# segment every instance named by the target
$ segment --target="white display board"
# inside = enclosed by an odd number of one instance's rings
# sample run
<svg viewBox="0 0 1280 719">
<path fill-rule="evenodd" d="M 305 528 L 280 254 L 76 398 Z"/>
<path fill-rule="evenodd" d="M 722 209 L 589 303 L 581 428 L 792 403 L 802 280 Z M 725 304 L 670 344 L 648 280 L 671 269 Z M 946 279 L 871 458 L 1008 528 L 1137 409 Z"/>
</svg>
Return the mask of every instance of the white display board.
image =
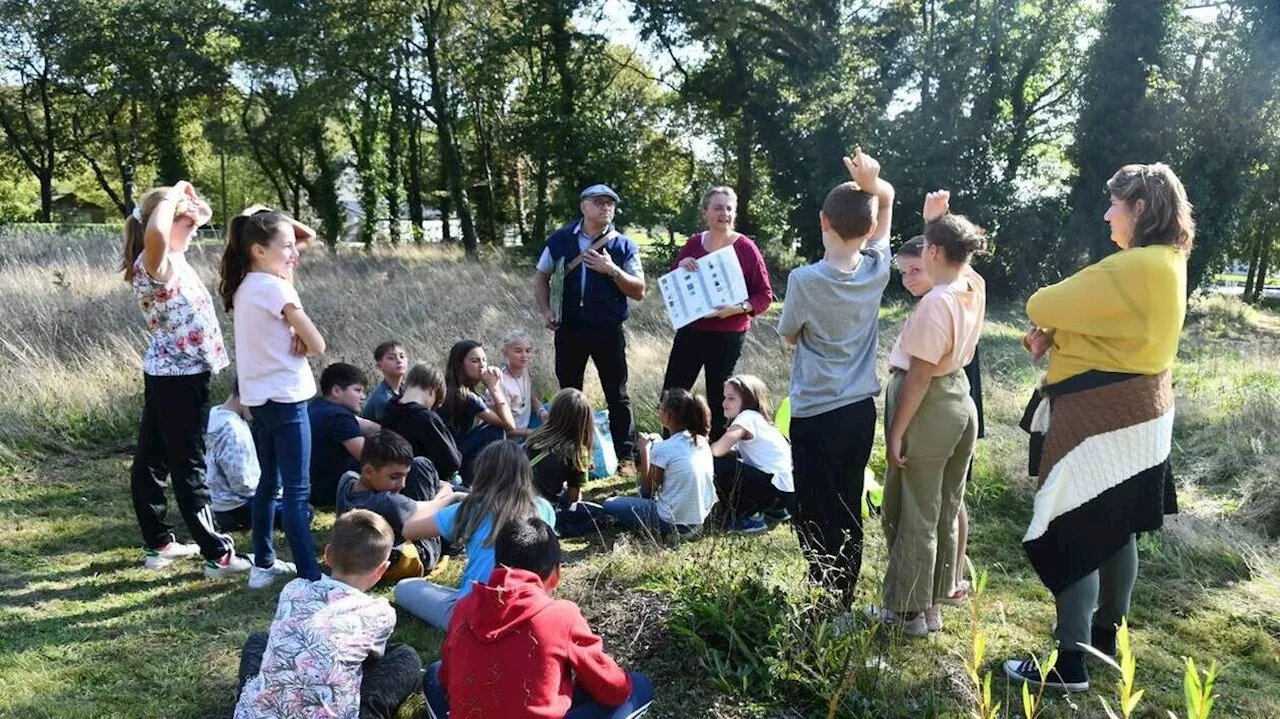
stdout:
<svg viewBox="0 0 1280 719">
<path fill-rule="evenodd" d="M 719 307 L 739 304 L 747 300 L 748 292 L 743 273 L 735 249 L 730 246 L 697 259 L 697 270 L 693 272 L 679 268 L 659 278 L 659 286 L 672 326 L 678 329 L 716 312 Z"/>
</svg>

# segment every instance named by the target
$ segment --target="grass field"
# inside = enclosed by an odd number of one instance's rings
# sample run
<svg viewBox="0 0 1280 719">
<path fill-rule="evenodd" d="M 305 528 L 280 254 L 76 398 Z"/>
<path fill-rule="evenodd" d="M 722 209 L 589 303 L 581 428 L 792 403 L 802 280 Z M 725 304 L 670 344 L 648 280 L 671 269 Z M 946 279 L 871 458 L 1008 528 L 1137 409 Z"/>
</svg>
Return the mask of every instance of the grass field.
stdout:
<svg viewBox="0 0 1280 719">
<path fill-rule="evenodd" d="M 227 717 L 233 706 L 238 650 L 248 633 L 267 627 L 275 608 L 274 593 L 249 593 L 242 581 L 206 582 L 194 561 L 156 574 L 142 570 L 127 486 L 129 455 L 140 400 L 143 327 L 126 287 L 112 271 L 116 238 L 25 235 L 0 239 L 0 523 L 0 717 Z M 837 638 L 827 624 L 829 600 L 806 587 L 794 535 L 785 525 L 755 539 L 714 535 L 675 548 L 612 532 L 566 543 L 568 561 L 561 595 L 580 601 L 589 620 L 621 663 L 654 676 L 660 692 L 652 717 L 970 716 L 975 696 L 964 671 L 977 619 L 1002 716 L 1023 716 L 1019 694 L 998 672 L 1000 659 L 1046 652 L 1054 608 L 1019 547 L 1033 489 L 1024 477 L 1025 438 L 1015 425 L 1036 371 L 1020 352 L 1021 313 L 1010 307 L 992 310 L 983 344 L 988 438 L 979 443 L 976 475 L 968 493 L 973 526 L 970 558 L 990 579 L 976 612 L 947 610 L 945 632 L 913 644 L 867 629 Z M 1183 716 L 1183 656 L 1220 665 L 1214 716 L 1280 717 L 1280 550 L 1272 538 L 1280 534 L 1280 319 L 1219 297 L 1194 303 L 1176 374 L 1179 409 L 1174 454 L 1185 512 L 1140 544 L 1142 567 L 1132 616 L 1138 685 L 1147 691 L 1133 716 Z M 372 369 L 371 347 L 389 335 L 402 338 L 413 358 L 438 363 L 453 340 L 471 336 L 491 346 L 512 327 L 526 327 L 540 340 L 534 384 L 552 390 L 550 339 L 537 325 L 525 274 L 499 259 L 477 266 L 444 251 L 404 250 L 369 255 L 307 256 L 298 285 L 307 308 L 330 342 L 328 361 L 346 360 Z M 671 337 L 659 304 L 649 298 L 629 321 L 631 393 L 642 428 L 654 429 L 653 409 Z M 740 369 L 761 375 L 775 392 L 785 388 L 791 358 L 766 317 L 752 330 Z M 1099 697 L 1115 698 L 1114 675 L 1096 668 L 1094 692 L 1073 698 L 1045 697 L 1042 717 L 1103 716 Z M 875 601 L 885 558 L 882 533 L 870 523 L 859 606 Z M 441 635 L 403 614 L 394 639 L 411 643 L 427 662 L 436 659 Z M 881 362 L 907 307 L 889 302 L 882 314 Z M 192 260 L 211 282 L 216 258 L 203 247 Z M 627 489 L 615 479 L 590 488 L 594 498 Z M 314 528 L 319 542 L 326 540 L 332 516 L 320 512 Z M 877 447 L 872 469 L 883 470 L 883 451 Z"/>
</svg>

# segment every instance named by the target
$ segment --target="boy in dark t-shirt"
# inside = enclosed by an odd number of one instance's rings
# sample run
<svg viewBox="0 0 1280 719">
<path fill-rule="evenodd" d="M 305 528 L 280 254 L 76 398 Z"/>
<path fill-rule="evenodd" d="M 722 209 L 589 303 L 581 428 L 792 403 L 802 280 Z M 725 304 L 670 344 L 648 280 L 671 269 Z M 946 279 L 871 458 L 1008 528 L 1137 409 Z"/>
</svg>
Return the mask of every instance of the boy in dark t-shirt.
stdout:
<svg viewBox="0 0 1280 719">
<path fill-rule="evenodd" d="M 441 373 L 433 367 L 420 363 L 410 368 L 403 381 L 401 395 L 390 402 L 384 410 L 382 426 L 403 436 L 413 447 L 414 456 L 428 458 L 441 478 L 451 482 L 461 466 L 461 454 L 451 430 L 437 412 L 444 399 L 445 385 Z"/>
<path fill-rule="evenodd" d="M 367 380 L 362 370 L 350 364 L 334 363 L 324 369 L 320 378 L 320 393 L 308 406 L 311 440 L 310 480 L 311 484 L 310 502 L 314 507 L 328 508 L 334 506 L 337 483 L 344 472 L 357 470 L 366 434 L 378 430 L 378 425 L 358 417 Z"/>
<path fill-rule="evenodd" d="M 422 457 L 415 458 L 407 440 L 390 430 L 383 430 L 367 438 L 361 456 L 360 472 L 349 471 L 340 478 L 337 493 L 337 512 L 338 516 L 352 509 L 367 509 L 383 517 L 392 528 L 395 542 L 391 559 L 391 567 L 383 577 L 388 580 L 423 576 L 435 569 L 441 557 L 441 543 L 439 537 L 427 537 L 426 521 L 441 509 L 459 500 L 464 495 L 453 491 L 452 486 L 439 480 L 430 462 Z M 430 495 L 427 501 L 418 501 L 401 494 L 411 475 Z"/>
</svg>

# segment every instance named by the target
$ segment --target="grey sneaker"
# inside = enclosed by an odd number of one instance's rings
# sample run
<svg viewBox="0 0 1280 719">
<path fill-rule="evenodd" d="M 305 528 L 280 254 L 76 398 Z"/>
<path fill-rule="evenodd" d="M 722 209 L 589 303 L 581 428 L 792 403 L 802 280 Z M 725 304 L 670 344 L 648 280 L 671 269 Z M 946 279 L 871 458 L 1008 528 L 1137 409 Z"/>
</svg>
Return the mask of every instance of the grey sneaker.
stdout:
<svg viewBox="0 0 1280 719">
<path fill-rule="evenodd" d="M 941 608 L 939 604 L 935 604 L 923 612 L 925 622 L 928 632 L 940 632 L 943 628 L 943 624 L 941 612 Z"/>
<path fill-rule="evenodd" d="M 296 564 L 277 559 L 271 568 L 262 568 L 255 565 L 249 570 L 248 587 L 252 589 L 261 589 L 271 585 L 277 578 L 297 574 Z"/>
<path fill-rule="evenodd" d="M 913 618 L 904 620 L 901 616 L 890 610 L 880 607 L 871 606 L 867 608 L 866 615 L 869 619 L 879 622 L 887 626 L 896 627 L 900 626 L 905 636 L 912 638 L 919 638 L 928 637 L 929 629 L 927 625 L 924 612 L 917 613 Z"/>
<path fill-rule="evenodd" d="M 195 544 L 183 544 L 176 541 L 172 541 L 160 549 L 144 548 L 144 568 L 151 570 L 161 570 L 171 565 L 174 560 L 198 556 L 200 555 L 200 547 Z"/>
</svg>

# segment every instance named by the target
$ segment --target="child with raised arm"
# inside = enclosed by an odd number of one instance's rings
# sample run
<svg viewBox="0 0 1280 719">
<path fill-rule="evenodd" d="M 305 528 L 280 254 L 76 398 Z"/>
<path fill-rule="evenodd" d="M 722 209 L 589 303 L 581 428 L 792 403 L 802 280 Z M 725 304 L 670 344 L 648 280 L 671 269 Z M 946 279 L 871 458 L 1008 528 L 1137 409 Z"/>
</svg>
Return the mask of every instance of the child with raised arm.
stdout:
<svg viewBox="0 0 1280 719">
<path fill-rule="evenodd" d="M 901 245 L 894 258 L 901 273 L 902 286 L 914 297 L 918 299 L 930 291 L 933 285 L 927 273 L 922 255 L 924 250 L 924 236 L 920 235 L 912 238 Z M 943 604 L 960 605 L 968 597 L 970 588 L 965 575 L 969 520 L 966 503 L 962 500 L 958 518 L 958 523 L 955 588 L 948 597 L 943 599 Z M 981 344 L 975 345 L 973 358 L 964 368 L 970 387 L 970 395 L 975 404 L 978 419 L 977 430 L 977 439 L 985 438 L 985 424 L 983 407 L 981 377 Z M 930 207 L 940 201 L 949 200 L 949 192 L 943 190 L 929 193 L 926 199 L 926 221 L 934 220 Z M 967 472 L 966 487 L 973 477 L 973 460 Z"/>
<path fill-rule="evenodd" d="M 777 331 L 796 349 L 790 392 L 792 407 L 791 439 L 795 491 L 795 530 L 809 561 L 810 581 L 825 583 L 840 591 L 844 605 L 851 604 L 861 566 L 863 530 L 860 506 L 865 470 L 872 448 L 876 424 L 875 396 L 881 391 L 876 375 L 879 307 L 890 276 L 889 239 L 894 191 L 891 185 L 879 177 L 880 163 L 857 149 L 853 158 L 843 159 L 854 181 L 836 186 L 827 194 L 820 217 L 825 258 L 792 271 Z"/>
<path fill-rule="evenodd" d="M 375 348 L 373 353 L 376 364 L 383 378 L 369 394 L 360 413 L 364 418 L 380 424 L 389 403 L 396 395 L 400 394 L 405 374 L 408 368 L 408 360 L 403 344 L 396 340 L 388 340 L 381 343 Z"/>
<path fill-rule="evenodd" d="M 453 482 L 461 465 L 461 455 L 451 431 L 439 414 L 446 395 L 446 386 L 442 374 L 435 368 L 419 362 L 411 368 L 405 376 L 401 395 L 389 402 L 381 425 L 398 433 L 410 442 L 415 456 L 428 458 L 441 480 Z"/>
<path fill-rule="evenodd" d="M 724 435 L 711 445 L 712 453 L 715 458 L 715 482 L 719 503 L 728 510 L 730 532 L 742 534 L 754 534 L 766 531 L 768 527 L 764 515 L 779 521 L 788 511 L 794 496 L 794 486 L 790 445 L 771 421 L 772 412 L 764 382 L 754 375 L 734 375 L 724 383 L 723 401 L 724 415 L 729 425 Z"/>
<path fill-rule="evenodd" d="M 561 549 L 554 529 L 536 517 L 508 522 L 495 542 L 496 570 L 467 597 L 458 603 L 438 661 L 429 667 L 423 680 L 429 715 L 435 719 L 485 717 L 508 719 L 630 719 L 644 715 L 653 699 L 653 685 L 646 676 L 623 671 L 603 649 L 601 638 L 593 633 L 575 603 L 551 598 L 560 578 Z"/>
<path fill-rule="evenodd" d="M 130 477 L 131 494 L 144 545 L 144 568 L 160 571 L 177 559 L 204 555 L 206 573 L 210 578 L 248 571 L 248 562 L 235 554 L 233 541 L 214 526 L 205 474 L 205 436 L 211 376 L 228 367 L 229 361 L 209 291 L 187 259 L 185 254 L 198 227 L 208 221 L 212 213 L 188 181 L 169 187 L 157 187 L 145 193 L 124 224 L 122 269 L 143 314 L 152 337 L 143 359 L 144 405 Z M 181 515 L 196 544 L 179 543 L 166 519 L 168 504 L 164 489 L 168 478 Z"/>
<path fill-rule="evenodd" d="M 447 629 L 455 604 L 488 578 L 495 566 L 494 543 L 497 536 L 509 523 L 535 516 L 554 526 L 556 513 L 550 503 L 538 496 L 534 488 L 532 469 L 523 449 L 515 441 L 501 440 L 484 448 L 476 458 L 474 478 L 468 494 L 461 501 L 422 519 L 422 536 L 440 537 L 452 544 L 466 546 L 467 564 L 458 588 L 440 585 L 423 579 L 404 579 L 395 586 L 395 600 L 403 609 L 441 631 Z"/>
<path fill-rule="evenodd" d="M 266 588 L 278 577 L 298 573 L 303 579 L 318 580 L 321 574 L 310 529 L 310 486 L 311 436 L 307 402 L 317 390 L 307 356 L 323 354 L 326 341 L 306 313 L 293 283 L 301 248 L 315 238 L 315 232 L 285 214 L 256 206 L 230 220 L 227 246 L 223 255 L 219 290 L 225 309 L 233 314 L 236 356 L 242 404 L 252 409 L 254 434 L 262 475 L 253 502 L 254 565 L 248 580 L 250 589 Z M 283 487 L 282 524 L 296 564 L 276 559 L 272 534 L 276 494 Z"/>
<path fill-rule="evenodd" d="M 504 439 L 505 433 L 515 428 L 511 407 L 501 382 L 501 370 L 488 364 L 486 354 L 480 343 L 470 340 L 456 342 L 450 350 L 445 369 L 446 393 L 444 420 L 450 428 L 462 456 L 461 476 L 464 483 L 470 484 L 471 465 L 481 449 L 492 443 Z M 487 390 L 488 401 L 475 391 L 482 385 Z"/>
<path fill-rule="evenodd" d="M 419 683 L 422 671 L 420 657 L 412 647 L 388 642 L 396 622 L 396 613 L 386 600 L 366 594 L 386 572 L 394 536 L 386 521 L 373 512 L 357 509 L 338 517 L 333 526 L 331 540 L 323 555 L 333 574 L 313 580 L 296 578 L 283 587 L 270 631 L 251 634 L 243 648 L 239 672 L 241 691 L 234 713 L 235 719 L 294 719 L 298 717 L 331 717 L 335 719 L 391 719 Z"/>
<path fill-rule="evenodd" d="M 439 480 L 434 469 L 425 458 L 415 457 L 411 446 L 404 438 L 390 430 L 383 430 L 368 437 L 363 446 L 360 471 L 347 471 L 340 480 L 337 488 L 336 507 L 339 516 L 353 509 L 365 509 L 375 512 L 390 524 L 395 538 L 389 569 L 383 579 L 390 581 L 427 575 L 435 569 L 441 558 L 441 543 L 438 536 L 430 536 L 425 530 L 425 519 L 461 498 L 460 493 L 453 492 L 452 486 Z M 413 483 L 423 488 L 426 496 L 420 501 L 402 494 L 413 478 Z"/>
<path fill-rule="evenodd" d="M 529 367 L 534 351 L 531 335 L 523 330 L 512 330 L 502 340 L 501 351 L 506 363 L 501 372 L 500 383 L 510 403 L 515 428 L 507 432 L 508 437 L 519 439 L 527 438 L 537 426 L 547 420 L 548 410 L 534 392 Z"/>
<path fill-rule="evenodd" d="M 901 624 L 907 637 L 921 637 L 942 629 L 940 603 L 955 591 L 957 520 L 977 432 L 977 413 L 964 368 L 972 359 L 985 317 L 985 282 L 968 264 L 973 253 L 985 247 L 984 232 L 964 217 L 946 214 L 946 196 L 934 194 L 926 205 L 923 262 L 933 286 L 913 309 L 890 354 L 891 375 L 885 413 L 887 464 L 882 522 L 890 556 L 884 579 L 884 607 L 872 607 L 868 614 L 885 622 Z"/>
<path fill-rule="evenodd" d="M 655 434 L 642 435 L 640 439 L 640 460 L 639 497 L 611 497 L 604 502 L 602 510 L 623 525 L 654 531 L 663 536 L 675 533 L 682 537 L 692 537 L 701 533 L 704 522 L 715 504 L 714 461 L 709 444 L 710 412 L 705 399 L 680 388 L 664 390 L 659 403 L 658 420 L 670 434 L 665 440 Z"/>
</svg>

